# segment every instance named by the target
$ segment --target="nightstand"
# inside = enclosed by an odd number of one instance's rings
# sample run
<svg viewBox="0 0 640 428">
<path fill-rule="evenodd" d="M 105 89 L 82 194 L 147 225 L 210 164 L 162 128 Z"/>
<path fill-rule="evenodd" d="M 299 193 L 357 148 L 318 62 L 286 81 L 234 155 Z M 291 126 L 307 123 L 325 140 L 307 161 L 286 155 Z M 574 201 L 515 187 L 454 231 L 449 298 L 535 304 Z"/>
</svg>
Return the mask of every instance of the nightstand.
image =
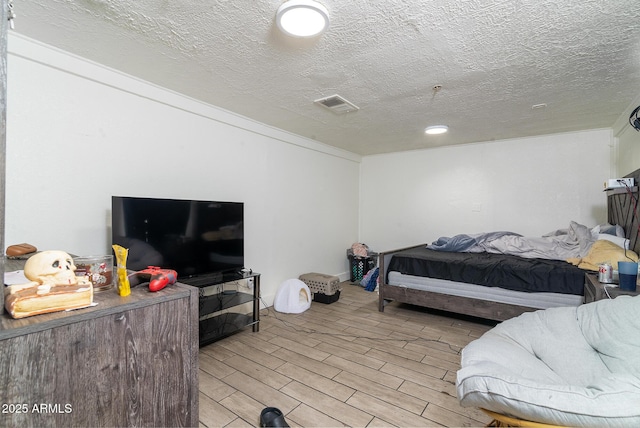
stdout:
<svg viewBox="0 0 640 428">
<path fill-rule="evenodd" d="M 617 287 L 612 287 L 606 284 L 599 282 L 598 279 L 597 274 L 589 273 L 585 273 L 584 298 L 584 303 L 588 303 L 602 299 L 613 298 L 623 295 L 629 295 L 634 296 L 640 294 L 640 286 L 636 287 L 636 291 L 625 291 L 621 290 Z"/>
</svg>

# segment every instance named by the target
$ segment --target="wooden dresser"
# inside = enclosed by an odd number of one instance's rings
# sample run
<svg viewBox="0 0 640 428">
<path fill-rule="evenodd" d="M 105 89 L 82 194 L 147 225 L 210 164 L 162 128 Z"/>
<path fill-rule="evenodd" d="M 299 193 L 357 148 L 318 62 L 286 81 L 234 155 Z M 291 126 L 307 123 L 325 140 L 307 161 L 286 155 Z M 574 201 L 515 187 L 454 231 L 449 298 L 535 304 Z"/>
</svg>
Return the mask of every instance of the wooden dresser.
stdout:
<svg viewBox="0 0 640 428">
<path fill-rule="evenodd" d="M 0 320 L 0 426 L 198 426 L 198 293 L 196 288 L 178 283 L 152 294 L 145 285 L 133 288 L 130 296 L 120 297 L 114 289 L 94 294 L 95 307 L 66 312 L 60 312 L 13 320 L 5 311 Z"/>
</svg>

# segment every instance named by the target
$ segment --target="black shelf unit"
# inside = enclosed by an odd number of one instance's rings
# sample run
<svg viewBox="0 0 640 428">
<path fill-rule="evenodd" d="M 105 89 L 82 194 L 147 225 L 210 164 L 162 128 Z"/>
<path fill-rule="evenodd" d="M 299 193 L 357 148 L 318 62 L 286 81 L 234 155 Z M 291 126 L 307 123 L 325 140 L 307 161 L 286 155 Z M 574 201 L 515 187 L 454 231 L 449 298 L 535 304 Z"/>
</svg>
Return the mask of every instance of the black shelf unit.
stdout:
<svg viewBox="0 0 640 428">
<path fill-rule="evenodd" d="M 251 326 L 254 332 L 259 331 L 260 288 L 260 274 L 251 272 L 231 276 L 226 276 L 218 281 L 199 287 L 199 343 L 201 347 L 221 339 L 239 331 L 244 328 Z M 243 292 L 229 286 L 236 281 L 253 279 L 253 293 Z M 238 307 L 247 303 L 252 303 L 252 310 L 249 314 L 232 311 L 234 307 Z"/>
<path fill-rule="evenodd" d="M 227 312 L 222 314 L 207 318 L 199 322 L 199 335 L 200 347 L 212 343 L 237 332 L 244 328 L 253 325 L 257 325 L 258 321 L 254 321 L 250 314 L 235 313 L 231 312 Z"/>
<path fill-rule="evenodd" d="M 250 294 L 242 292 L 237 292 L 229 293 L 225 291 L 208 296 L 202 296 L 199 301 L 200 319 L 207 318 L 209 317 L 207 315 L 232 307 L 241 305 L 252 301 L 254 297 Z"/>
</svg>

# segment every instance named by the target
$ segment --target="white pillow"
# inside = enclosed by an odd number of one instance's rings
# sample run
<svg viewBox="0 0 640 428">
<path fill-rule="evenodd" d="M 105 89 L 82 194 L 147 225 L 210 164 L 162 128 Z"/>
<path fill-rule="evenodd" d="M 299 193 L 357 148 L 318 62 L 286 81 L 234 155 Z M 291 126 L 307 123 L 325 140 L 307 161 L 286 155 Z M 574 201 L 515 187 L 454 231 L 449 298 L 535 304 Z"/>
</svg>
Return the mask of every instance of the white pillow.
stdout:
<svg viewBox="0 0 640 428">
<path fill-rule="evenodd" d="M 620 237 L 624 237 L 625 235 L 623 227 L 619 225 L 613 225 L 606 223 L 596 226 L 591 229 L 592 234 L 594 237 L 598 234 L 602 233 L 616 236 Z"/>
<path fill-rule="evenodd" d="M 629 248 L 629 239 L 623 238 L 625 237 L 620 237 L 609 234 L 604 233 L 600 233 L 596 236 L 598 240 L 607 240 L 612 242 L 623 248 L 628 250 Z"/>
</svg>

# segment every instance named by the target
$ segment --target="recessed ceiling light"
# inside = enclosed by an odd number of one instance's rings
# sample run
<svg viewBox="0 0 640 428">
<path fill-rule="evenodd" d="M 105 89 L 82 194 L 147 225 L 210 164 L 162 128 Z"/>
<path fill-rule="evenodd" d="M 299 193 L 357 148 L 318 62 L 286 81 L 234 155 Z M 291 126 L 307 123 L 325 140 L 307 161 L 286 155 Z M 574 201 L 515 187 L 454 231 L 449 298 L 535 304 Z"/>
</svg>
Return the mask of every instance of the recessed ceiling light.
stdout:
<svg viewBox="0 0 640 428">
<path fill-rule="evenodd" d="M 321 33 L 327 29 L 329 25 L 329 14 L 327 9 L 321 4 L 312 0 L 288 0 L 278 8 L 276 16 L 276 22 L 281 31 L 291 36 L 298 37 L 312 37 Z"/>
<path fill-rule="evenodd" d="M 429 135 L 434 135 L 446 133 L 448 130 L 448 126 L 444 125 L 437 125 L 433 126 L 430 126 L 425 129 L 425 133 Z"/>
</svg>

